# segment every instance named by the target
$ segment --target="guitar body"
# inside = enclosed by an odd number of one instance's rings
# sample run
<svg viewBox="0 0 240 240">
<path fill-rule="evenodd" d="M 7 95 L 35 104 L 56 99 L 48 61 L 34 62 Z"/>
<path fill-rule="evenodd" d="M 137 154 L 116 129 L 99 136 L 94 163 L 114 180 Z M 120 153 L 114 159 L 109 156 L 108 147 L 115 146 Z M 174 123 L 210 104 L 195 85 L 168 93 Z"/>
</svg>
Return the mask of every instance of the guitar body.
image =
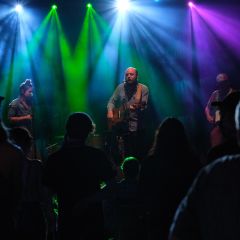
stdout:
<svg viewBox="0 0 240 240">
<path fill-rule="evenodd" d="M 114 108 L 113 111 L 113 117 L 112 119 L 108 121 L 108 129 L 111 130 L 112 130 L 113 127 L 116 127 L 124 124 L 124 126 L 127 122 L 129 116 L 128 111 L 128 110 L 125 105 L 123 105 L 118 108 Z"/>
<path fill-rule="evenodd" d="M 128 107 L 127 108 L 127 104 L 124 104 L 122 105 L 118 108 L 114 108 L 113 111 L 113 118 L 110 120 L 108 120 L 108 129 L 111 131 L 114 126 L 118 127 L 122 130 L 120 131 L 125 131 L 127 126 L 126 126 L 129 119 L 129 112 L 132 111 L 141 111 L 145 109 L 146 103 L 144 102 L 140 102 L 142 103 L 134 103 Z"/>
</svg>

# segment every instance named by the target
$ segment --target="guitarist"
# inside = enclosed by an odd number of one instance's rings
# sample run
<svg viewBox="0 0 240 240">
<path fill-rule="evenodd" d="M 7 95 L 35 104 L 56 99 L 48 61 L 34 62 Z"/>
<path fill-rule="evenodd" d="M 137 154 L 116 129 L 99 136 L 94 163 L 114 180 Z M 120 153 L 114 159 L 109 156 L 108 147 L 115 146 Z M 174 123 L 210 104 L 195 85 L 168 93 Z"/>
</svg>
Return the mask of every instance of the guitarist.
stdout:
<svg viewBox="0 0 240 240">
<path fill-rule="evenodd" d="M 116 89 L 111 97 L 108 102 L 107 109 L 107 116 L 110 128 L 110 131 L 114 132 L 117 137 L 120 137 L 123 142 L 124 154 L 123 152 L 122 157 L 126 157 L 132 155 L 141 159 L 141 153 L 139 152 L 140 148 L 142 150 L 141 142 L 144 136 L 142 136 L 143 130 L 143 123 L 142 123 L 144 111 L 147 106 L 149 91 L 147 86 L 138 82 L 138 73 L 137 69 L 133 67 L 126 68 L 124 82 L 118 85 Z"/>
</svg>

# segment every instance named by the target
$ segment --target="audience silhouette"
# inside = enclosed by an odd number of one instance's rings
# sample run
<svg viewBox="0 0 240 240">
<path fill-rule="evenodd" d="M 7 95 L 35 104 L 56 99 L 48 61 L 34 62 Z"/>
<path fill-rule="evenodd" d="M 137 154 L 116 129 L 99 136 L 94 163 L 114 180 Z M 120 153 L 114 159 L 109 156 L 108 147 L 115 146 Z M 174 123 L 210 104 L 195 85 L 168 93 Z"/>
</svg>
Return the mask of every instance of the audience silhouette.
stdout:
<svg viewBox="0 0 240 240">
<path fill-rule="evenodd" d="M 99 240 L 104 239 L 104 226 L 102 206 L 101 202 L 92 202 L 80 211 L 78 212 L 75 207 L 78 203 L 99 191 L 101 182 L 104 181 L 109 182 L 114 178 L 112 167 L 104 152 L 98 149 L 85 145 L 86 138 L 93 129 L 94 123 L 88 114 L 81 112 L 74 112 L 68 118 L 66 124 L 66 129 L 65 140 L 62 147 L 57 151 L 50 155 L 44 166 L 44 183 L 57 195 L 59 207 L 58 226 L 58 236 L 60 240 L 65 239 L 70 239 Z"/>
<path fill-rule="evenodd" d="M 22 151 L 16 146 L 10 143 L 8 139 L 8 132 L 2 122 L 0 124 L 0 193 L 0 238 L 10 240 L 15 239 L 16 235 L 15 226 L 15 218 L 19 204 L 21 199 L 22 189 L 22 173 L 24 158 Z"/>
<path fill-rule="evenodd" d="M 113 237 L 113 239 L 120 240 L 138 240 L 145 239 L 144 235 L 144 228 L 141 213 L 142 215 L 142 207 L 140 199 L 138 197 L 138 183 L 140 168 L 140 163 L 138 159 L 134 157 L 130 156 L 125 158 L 121 166 L 121 168 L 123 175 L 123 179 L 120 181 L 107 186 L 101 190 L 101 198 L 104 200 L 105 225 L 109 237 Z"/>
<path fill-rule="evenodd" d="M 199 168 L 199 160 L 190 145 L 183 125 L 177 118 L 169 117 L 162 121 L 162 122 L 156 131 L 154 143 L 147 158 L 143 162 L 140 175 L 140 194 L 145 206 L 146 211 L 147 237 L 148 240 L 153 239 L 167 239 L 169 228 L 176 209 L 181 200 L 187 192 Z"/>
<path fill-rule="evenodd" d="M 32 146 L 32 137 L 30 132 L 26 128 L 22 127 L 15 127 L 10 130 L 10 140 L 15 144 L 21 148 L 25 156 L 23 165 L 22 180 L 22 190 L 21 199 L 16 216 L 16 227 L 17 235 L 20 239 L 31 240 L 33 239 L 38 240 L 46 240 L 47 234 L 47 221 L 46 217 L 50 212 L 48 206 L 51 201 L 48 197 L 46 189 L 44 189 L 42 182 L 42 162 L 37 159 L 31 159 L 27 157 L 30 150 Z"/>
<path fill-rule="evenodd" d="M 240 202 L 240 174 L 240 153 L 233 155 L 226 155 L 216 160 L 212 163 L 203 168 L 195 180 L 188 193 L 179 206 L 170 230 L 169 240 L 199 240 L 210 240 L 214 239 L 223 240 L 229 239 L 234 240 L 240 239 L 239 223 L 240 215 L 239 200 Z M 239 147 L 240 145 L 240 102 L 236 107 L 235 120 Z"/>
<path fill-rule="evenodd" d="M 201 166 L 199 159 L 189 141 L 185 128 L 181 121 L 174 117 L 168 117 L 164 119 L 156 130 L 153 144 L 146 158 L 141 162 L 134 156 L 125 158 L 120 168 L 122 180 L 116 177 L 112 164 L 102 150 L 87 145 L 87 139 L 90 133 L 94 131 L 95 126 L 90 116 L 83 112 L 75 112 L 69 115 L 66 122 L 64 141 L 60 149 L 49 155 L 47 160 L 42 162 L 36 159 L 28 159 L 28 154 L 31 148 L 32 140 L 31 135 L 27 129 L 20 127 L 7 130 L 2 122 L 0 126 L 0 237 L 7 239 L 63 240 L 68 239 L 97 240 L 147 240 L 160 239 L 164 240 L 211 239 L 239 239 L 238 225 L 240 192 L 239 193 L 240 145 L 240 91 L 234 91 L 222 100 L 210 104 L 218 107 L 221 118 L 218 125 L 223 137 L 222 143 L 210 149 L 207 156 L 206 163 L 214 162 L 203 168 L 197 176 L 196 175 Z M 58 204 L 57 236 L 51 236 L 47 234 L 52 228 L 52 211 L 51 196 L 56 196 Z M 104 182 L 106 187 L 101 187 Z"/>
</svg>

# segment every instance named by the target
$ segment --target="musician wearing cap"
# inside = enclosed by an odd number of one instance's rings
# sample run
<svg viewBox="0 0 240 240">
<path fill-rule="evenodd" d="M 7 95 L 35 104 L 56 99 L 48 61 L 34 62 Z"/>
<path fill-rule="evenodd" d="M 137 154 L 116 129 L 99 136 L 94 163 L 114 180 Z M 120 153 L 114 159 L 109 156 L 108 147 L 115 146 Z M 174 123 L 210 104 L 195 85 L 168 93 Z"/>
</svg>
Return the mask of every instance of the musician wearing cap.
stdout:
<svg viewBox="0 0 240 240">
<path fill-rule="evenodd" d="M 212 102 L 218 102 L 223 100 L 224 98 L 235 90 L 232 88 L 230 80 L 227 74 L 225 73 L 221 73 L 217 75 L 216 80 L 217 84 L 217 88 L 211 95 L 205 108 L 205 114 L 208 121 L 208 122 L 212 124 L 212 128 L 210 136 L 211 146 L 215 146 L 221 143 L 222 142 L 222 138 L 221 133 L 219 130 L 219 126 L 218 126 L 220 119 L 220 112 L 218 106 L 213 106 Z"/>
<path fill-rule="evenodd" d="M 19 89 L 19 97 L 15 99 L 9 104 L 8 113 L 8 118 L 12 127 L 23 127 L 27 128 L 30 132 L 32 135 L 32 113 L 33 87 L 31 79 L 27 79 L 22 83 L 20 84 Z"/>
<path fill-rule="evenodd" d="M 144 111 L 147 107 L 149 91 L 147 86 L 143 84 L 138 82 L 138 73 L 137 69 L 133 67 L 130 67 L 126 69 L 123 83 L 119 84 L 108 102 L 107 109 L 107 116 L 109 123 L 110 128 L 115 128 L 117 135 L 121 135 L 124 143 L 124 151 L 123 158 L 132 155 L 141 158 L 138 153 L 139 147 L 137 142 L 141 138 L 139 135 L 143 128 L 143 117 Z"/>
</svg>

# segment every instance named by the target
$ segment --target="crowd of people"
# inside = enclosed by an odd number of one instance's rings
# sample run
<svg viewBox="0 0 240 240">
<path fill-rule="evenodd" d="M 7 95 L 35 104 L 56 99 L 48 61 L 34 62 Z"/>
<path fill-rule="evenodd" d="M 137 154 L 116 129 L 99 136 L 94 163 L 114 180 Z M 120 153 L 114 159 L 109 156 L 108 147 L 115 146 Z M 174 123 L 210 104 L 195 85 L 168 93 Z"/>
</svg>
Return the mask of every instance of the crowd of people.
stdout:
<svg viewBox="0 0 240 240">
<path fill-rule="evenodd" d="M 228 91 L 214 93 L 205 109 L 207 119 L 215 124 L 219 135 L 210 134 L 212 144 L 203 163 L 192 145 L 187 133 L 186 127 L 178 118 L 169 116 L 162 120 L 156 130 L 154 139 L 149 150 L 144 144 L 144 115 L 147 109 L 149 92 L 148 87 L 138 81 L 138 69 L 130 67 L 125 70 L 124 80 L 115 90 L 107 105 L 107 117 L 111 134 L 110 148 L 102 149 L 87 145 L 88 136 L 94 131 L 95 123 L 87 112 L 73 112 L 66 119 L 64 140 L 59 148 L 45 159 L 37 159 L 31 150 L 34 142 L 32 105 L 33 85 L 29 78 L 20 85 L 20 96 L 9 104 L 8 118 L 11 125 L 7 128 L 1 119 L 0 130 L 0 234 L 2 239 L 51 240 L 79 239 L 84 240 L 185 240 L 240 239 L 239 226 L 239 212 L 240 188 L 239 184 L 240 160 L 240 91 L 229 89 L 227 74 L 217 75 L 217 81 L 223 82 L 228 87 Z"/>
</svg>

